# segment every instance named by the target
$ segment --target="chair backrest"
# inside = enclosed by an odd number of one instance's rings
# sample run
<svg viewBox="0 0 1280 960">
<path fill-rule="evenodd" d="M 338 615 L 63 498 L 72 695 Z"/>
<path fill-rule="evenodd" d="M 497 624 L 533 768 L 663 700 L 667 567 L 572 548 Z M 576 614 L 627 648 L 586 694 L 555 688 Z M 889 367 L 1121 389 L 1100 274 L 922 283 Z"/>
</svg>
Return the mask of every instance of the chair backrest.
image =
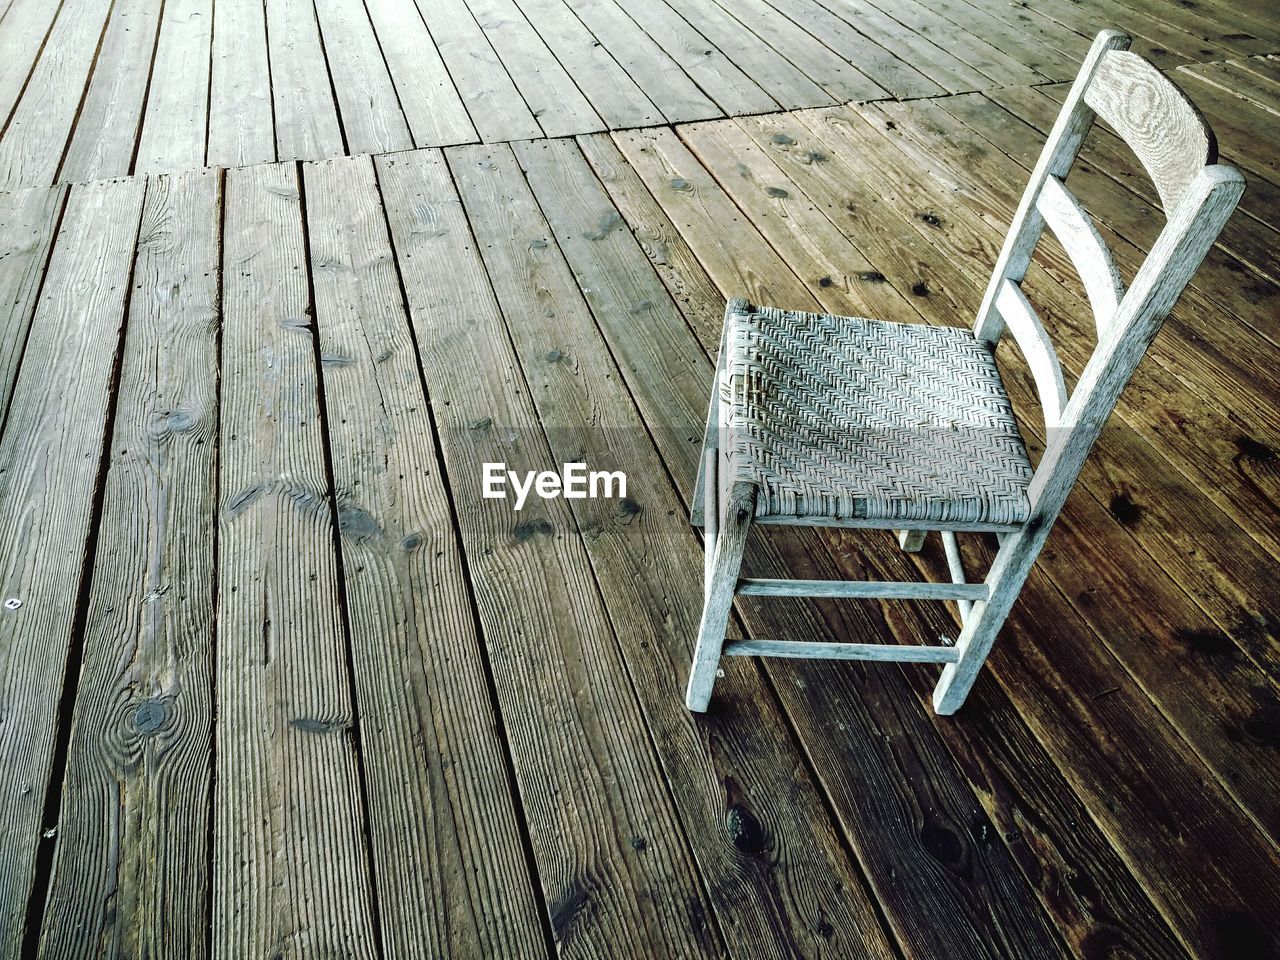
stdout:
<svg viewBox="0 0 1280 960">
<path fill-rule="evenodd" d="M 1215 138 L 1194 105 L 1162 72 L 1129 50 L 1130 37 L 1116 31 L 1102 31 L 1094 41 L 1036 165 L 1015 216 L 976 319 L 974 335 L 995 345 L 1006 327 L 1014 337 L 1033 374 L 1045 417 L 1047 443 L 1030 488 L 1033 519 L 1053 521 L 1100 431 L 1161 324 L 1207 254 L 1243 192 L 1244 179 L 1234 168 L 1218 164 Z M 1095 118 L 1101 116 L 1140 159 L 1160 195 L 1167 222 L 1127 289 L 1095 224 L 1063 183 Z M 1098 331 L 1098 343 L 1069 397 L 1052 341 L 1020 287 L 1045 226 L 1051 227 L 1080 274 Z"/>
</svg>

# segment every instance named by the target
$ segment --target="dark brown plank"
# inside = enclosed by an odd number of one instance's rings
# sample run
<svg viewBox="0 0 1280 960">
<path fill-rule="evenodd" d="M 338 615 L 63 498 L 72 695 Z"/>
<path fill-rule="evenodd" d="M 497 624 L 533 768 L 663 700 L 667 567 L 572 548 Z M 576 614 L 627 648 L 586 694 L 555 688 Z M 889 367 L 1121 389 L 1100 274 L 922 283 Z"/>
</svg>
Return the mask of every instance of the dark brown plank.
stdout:
<svg viewBox="0 0 1280 960">
<path fill-rule="evenodd" d="M 397 956 L 534 958 L 545 951 L 532 877 L 525 861 L 514 798 L 495 724 L 479 640 L 429 415 L 371 160 L 358 157 L 305 166 L 309 259 L 313 266 L 316 313 L 361 734 L 361 756 L 368 786 L 369 834 L 386 949 Z"/>
<path fill-rule="evenodd" d="M 20 605 L 0 608 L 0 674 L 6 721 L 0 728 L 1 790 L 5 816 L 0 819 L 0 953 L 19 955 L 45 807 L 59 717 L 58 709 L 87 555 L 116 358 L 144 192 L 142 181 L 102 181 L 71 191 L 16 384 L 0 449 L 0 594 Z"/>
<path fill-rule="evenodd" d="M 339 602 L 329 485 L 326 473 L 300 200 L 295 164 L 244 167 L 226 173 L 221 378 L 216 669 L 216 787 L 214 796 L 212 940 L 216 955 L 267 956 L 295 938 L 320 955 L 377 957 L 346 645 Z"/>
<path fill-rule="evenodd" d="M 1280 706 L 1276 693 L 1242 655 L 1187 658 L 1184 638 L 1222 635 L 1182 589 L 1154 563 L 1135 561 L 1144 551 L 1135 534 L 1108 510 L 1107 490 L 1096 491 L 1086 485 L 1094 497 L 1074 496 L 1052 554 L 1075 560 L 1045 568 L 1097 634 L 1085 642 L 1107 645 L 1264 830 L 1280 830 L 1268 786 L 1280 773 L 1274 751 L 1255 738 L 1225 735 L 1224 730 L 1243 731 Z M 956 241 L 969 235 L 952 226 L 940 231 L 918 219 L 909 201 L 927 199 L 946 211 L 949 226 L 959 216 L 941 192 L 931 194 L 922 174 L 911 175 L 904 157 L 867 125 L 839 121 L 840 113 L 825 110 L 808 116 L 739 121 L 786 169 L 807 194 L 871 254 L 880 272 L 905 286 L 920 284 L 929 292 L 910 301 L 921 316 L 933 323 L 954 324 L 975 315 L 990 261 L 972 256 L 975 244 Z M 1036 390 L 1017 352 L 1007 343 L 1000 356 L 1025 435 L 1039 449 L 1044 437 Z M 1050 301 L 1055 315 L 1083 306 Z M 804 162 L 816 150 L 831 158 L 823 164 Z M 859 157 L 858 174 L 842 158 Z M 1107 438 L 1115 444 L 1122 434 L 1113 430 Z M 779 145 L 779 132 L 795 143 Z"/>
<path fill-rule="evenodd" d="M 1263 671 L 1275 678 L 1275 636 L 1268 613 L 1277 603 L 1275 579 L 1267 573 L 1273 561 L 1254 536 L 1271 536 L 1260 517 L 1274 510 L 1265 503 L 1271 481 L 1264 462 L 1243 454 L 1266 446 L 1265 433 L 1259 447 L 1250 444 L 1262 425 L 1240 426 L 1202 392 L 1172 405 L 1169 399 L 1186 393 L 1187 362 L 1199 349 L 1194 338 L 1173 354 L 1164 347 L 1178 311 L 1176 307 L 1147 364 L 1142 365 L 1116 408 L 1120 419 L 1161 437 L 1158 452 L 1147 442 L 1124 444 L 1124 458 L 1108 459 L 1109 445 L 1098 448 L 1082 477 L 1120 504 L 1140 503 L 1146 544 L 1163 544 L 1156 556 L 1224 630 L 1233 635 Z M 965 199 L 969 207 L 1004 231 L 1026 171 L 1011 168 L 1008 156 L 970 133 L 965 135 L 956 119 L 932 106 L 916 105 L 908 111 L 887 104 L 874 112 L 892 114 L 894 141 L 920 166 L 949 185 L 948 196 Z M 1054 319 L 1062 334 L 1054 341 L 1062 359 L 1080 370 L 1095 336 L 1087 313 L 1069 307 Z M 1073 267 L 1041 257 L 1046 272 L 1030 274 L 1037 298 L 1054 297 L 1059 283 L 1076 283 Z M 1240 475 L 1230 500 L 1222 500 L 1224 475 Z M 996 245 L 990 238 L 974 251 L 994 261 Z M 1256 504 L 1248 537 L 1239 525 L 1250 518 L 1242 508 L 1251 501 Z M 1158 493 L 1143 497 L 1140 492 L 1155 483 Z M 1053 247 L 1045 242 L 1039 253 L 1051 254 Z M 1197 483 L 1198 472 L 1209 479 Z"/>
<path fill-rule="evenodd" d="M 208 957 L 208 833 L 212 776 L 214 552 L 211 548 L 216 500 L 219 176 L 209 171 L 151 179 L 144 208 L 93 575 L 47 906 L 43 916 L 42 957 L 116 956 Z"/>
</svg>

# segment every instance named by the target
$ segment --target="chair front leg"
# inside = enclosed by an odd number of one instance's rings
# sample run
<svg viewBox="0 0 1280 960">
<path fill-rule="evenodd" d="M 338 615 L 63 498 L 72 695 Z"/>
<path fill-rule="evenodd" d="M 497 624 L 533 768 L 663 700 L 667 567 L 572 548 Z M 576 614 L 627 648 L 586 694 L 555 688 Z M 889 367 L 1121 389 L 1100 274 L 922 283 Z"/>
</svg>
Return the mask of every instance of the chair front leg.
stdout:
<svg viewBox="0 0 1280 960">
<path fill-rule="evenodd" d="M 721 522 L 714 543 L 708 538 L 707 549 L 714 552 L 706 582 L 703 610 L 693 656 L 685 704 L 691 711 L 703 712 L 707 709 L 713 690 L 748 534 L 755 513 L 756 487 L 747 483 L 735 483 L 721 514 Z"/>
</svg>

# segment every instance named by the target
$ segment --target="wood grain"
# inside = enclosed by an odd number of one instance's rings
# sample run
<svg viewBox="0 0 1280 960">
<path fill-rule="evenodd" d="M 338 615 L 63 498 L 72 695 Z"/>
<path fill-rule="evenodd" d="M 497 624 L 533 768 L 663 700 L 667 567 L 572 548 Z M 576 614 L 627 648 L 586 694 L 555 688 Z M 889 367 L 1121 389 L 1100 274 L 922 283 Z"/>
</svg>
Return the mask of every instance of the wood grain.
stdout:
<svg viewBox="0 0 1280 960">
<path fill-rule="evenodd" d="M 1164 208 L 1171 212 L 1176 208 L 1198 171 L 1217 159 L 1216 142 L 1192 102 L 1163 74 L 1136 54 L 1123 50 L 1112 50 L 1102 57 L 1085 92 L 1085 102 L 1114 129 L 1143 162 L 1159 191 Z"/>
<path fill-rule="evenodd" d="M 568 456 L 576 446 L 590 463 L 625 463 L 637 512 L 605 502 L 573 501 L 600 588 L 651 729 L 656 733 L 665 775 L 706 882 L 718 892 L 715 905 L 732 955 L 769 956 L 811 952 L 884 954 L 890 949 L 849 863 L 823 822 L 820 798 L 810 778 L 796 774 L 801 761 L 795 743 L 779 734 L 786 724 L 757 676 L 718 682 L 720 710 L 696 721 L 683 708 L 682 695 L 701 608 L 699 549 L 644 424 L 663 435 L 662 443 L 697 450 L 675 405 L 665 410 L 636 396 L 671 395 L 670 384 L 679 379 L 686 398 L 706 399 L 705 362 L 701 350 L 583 156 L 572 143 L 561 141 L 515 147 L 534 194 L 532 199 L 502 162 L 492 176 L 512 202 L 505 204 L 514 237 L 491 262 L 516 267 L 509 274 L 530 279 L 500 285 L 503 303 L 531 305 L 507 311 L 511 328 L 518 356 L 530 382 L 549 386 L 532 394 L 544 423 L 564 425 L 548 432 L 555 453 Z M 572 376 L 545 362 L 537 347 L 552 337 L 573 346 Z M 554 290 L 559 307 L 556 316 L 534 321 L 534 289 Z M 564 254 L 518 241 L 549 232 Z M 601 410 L 611 410 L 603 429 L 573 429 Z M 773 854 L 754 853 L 747 833 L 764 840 Z M 833 932 L 827 939 L 810 918 L 824 914 Z M 846 893 L 838 898 L 827 895 L 836 884 Z M 752 825 L 739 836 L 733 824 Z M 569 292 L 577 285 L 586 304 Z M 691 366 L 698 377 L 681 376 Z"/>
<path fill-rule="evenodd" d="M 275 126 L 277 159 L 316 159 L 343 154 L 346 150 L 313 3 L 308 0 L 268 0 L 266 7 L 268 45 Z"/>
<path fill-rule="evenodd" d="M 5 432 L 0 441 L 0 594 L 21 604 L 0 610 L 0 665 L 6 721 L 0 728 L 1 791 L 6 815 L 0 822 L 0 952 L 19 954 L 50 775 L 59 715 L 52 707 L 61 697 L 89 539 L 117 352 L 145 185 L 132 181 L 104 181 L 72 190 L 50 261 L 43 295 L 32 322 L 33 329 L 13 393 Z"/>
<path fill-rule="evenodd" d="M 52 27 L 43 53 L 33 70 L 0 138 L 0 192 L 26 187 L 52 184 L 70 135 L 89 77 L 110 6 L 110 0 L 67 0 Z"/>
<path fill-rule="evenodd" d="M 536 418 L 476 246 L 492 240 L 472 240 L 449 172 L 474 203 L 483 173 L 469 168 L 487 161 L 481 147 L 453 148 L 450 167 L 433 151 L 379 162 L 379 172 L 446 466 L 454 483 L 457 517 L 530 834 L 530 842 L 557 950 L 570 956 L 717 956 L 723 951 L 683 830 L 666 789 L 611 626 L 594 584 L 590 562 L 564 500 L 537 500 L 515 515 L 509 502 L 480 498 L 478 487 L 482 462 L 506 462 L 511 470 L 544 469 L 555 463 Z"/>
<path fill-rule="evenodd" d="M 395 956 L 535 957 L 544 951 L 534 884 L 524 857 L 513 786 L 507 782 L 503 744 L 496 734 L 484 663 L 437 451 L 372 163 L 367 158 L 330 161 L 305 167 L 309 255 L 313 268 L 318 329 L 362 740 L 362 757 L 368 785 L 370 838 L 386 946 Z"/>
<path fill-rule="evenodd" d="M 148 98 L 133 172 L 142 173 L 199 168 L 205 163 L 209 100 L 210 63 L 213 23 L 213 0 L 166 0 L 158 38 Z"/>
<path fill-rule="evenodd" d="M 354 154 L 382 153 L 411 148 L 414 143 L 363 0 L 316 0 L 315 8 L 322 35 L 325 55 L 339 107 L 347 152 Z"/>
<path fill-rule="evenodd" d="M 404 0 L 366 0 L 366 7 L 393 82 L 398 100 L 416 146 L 435 146 L 476 141 L 478 135 L 439 51 L 416 6 Z"/>
<path fill-rule="evenodd" d="M 417 6 L 446 65 L 481 139 L 487 141 L 535 138 L 542 135 L 542 130 L 511 77 L 464 0 L 417 0 Z"/>
<path fill-rule="evenodd" d="M 113 5 L 87 91 L 66 154 L 57 173 L 58 181 L 74 183 L 127 175 L 131 171 L 160 20 L 160 6 L 149 0 L 118 0 Z"/>
<path fill-rule="evenodd" d="M 218 280 L 220 211 L 219 176 L 211 171 L 152 179 L 144 205 L 97 548 L 93 567 L 80 673 L 48 898 L 42 926 L 42 957 L 106 956 L 207 957 L 209 798 L 212 784 L 214 587 L 213 522 L 216 501 Z"/>
<path fill-rule="evenodd" d="M 212 940 L 215 954 L 245 956 L 270 955 L 292 942 L 303 952 L 362 958 L 377 956 L 355 744 L 354 716 L 337 579 L 330 498 L 320 418 L 299 187 L 293 165 L 259 165 L 226 174 L 223 274 L 222 396 L 220 410 L 216 688 L 216 787 L 214 795 Z"/>
<path fill-rule="evenodd" d="M 0 429 L 2 429 L 37 300 L 37 296 L 46 272 L 55 231 L 66 199 L 66 190 L 43 187 L 20 190 L 0 197 Z"/>
<path fill-rule="evenodd" d="M 277 160 L 272 98 L 272 81 L 266 30 L 266 5 L 256 0 L 218 0 L 214 8 L 206 163 L 213 166 L 234 167 Z"/>
</svg>

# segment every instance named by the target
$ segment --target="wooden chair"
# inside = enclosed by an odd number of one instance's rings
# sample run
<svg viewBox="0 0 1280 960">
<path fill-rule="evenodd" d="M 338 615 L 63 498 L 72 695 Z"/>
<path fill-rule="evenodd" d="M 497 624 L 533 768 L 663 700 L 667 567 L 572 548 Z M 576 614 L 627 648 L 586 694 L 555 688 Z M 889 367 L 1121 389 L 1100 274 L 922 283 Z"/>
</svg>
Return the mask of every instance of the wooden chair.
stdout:
<svg viewBox="0 0 1280 960">
<path fill-rule="evenodd" d="M 695 494 L 693 523 L 706 528 L 705 600 L 685 701 L 694 712 L 707 709 L 722 654 L 937 662 L 945 665 L 932 698 L 938 714 L 952 714 L 963 704 L 1100 431 L 1150 343 L 1232 212 L 1245 186 L 1236 169 L 1217 164 L 1215 139 L 1193 104 L 1155 67 L 1128 50 L 1129 37 L 1106 30 L 1093 43 L 1022 197 L 972 331 L 778 310 L 735 300 L 728 304 Z M 898 529 L 903 549 L 918 550 L 926 531 L 940 530 L 953 583 L 739 579 L 748 530 L 756 523 Z M 954 645 L 821 643 L 798 640 L 723 640 L 734 595 L 903 598 L 957 601 L 963 626 Z M 1127 290 L 1095 225 L 1063 183 L 1096 116 L 1104 118 L 1142 161 L 1163 202 L 1167 222 Z M 1069 397 L 1051 340 L 1020 286 L 1045 225 L 1051 227 L 1079 272 L 1096 321 L 1098 343 Z M 1007 327 L 1034 375 L 1046 425 L 1046 451 L 1033 469 L 994 361 L 994 348 Z M 955 534 L 970 531 L 996 532 L 1001 546 L 983 583 L 966 583 Z"/>
</svg>

